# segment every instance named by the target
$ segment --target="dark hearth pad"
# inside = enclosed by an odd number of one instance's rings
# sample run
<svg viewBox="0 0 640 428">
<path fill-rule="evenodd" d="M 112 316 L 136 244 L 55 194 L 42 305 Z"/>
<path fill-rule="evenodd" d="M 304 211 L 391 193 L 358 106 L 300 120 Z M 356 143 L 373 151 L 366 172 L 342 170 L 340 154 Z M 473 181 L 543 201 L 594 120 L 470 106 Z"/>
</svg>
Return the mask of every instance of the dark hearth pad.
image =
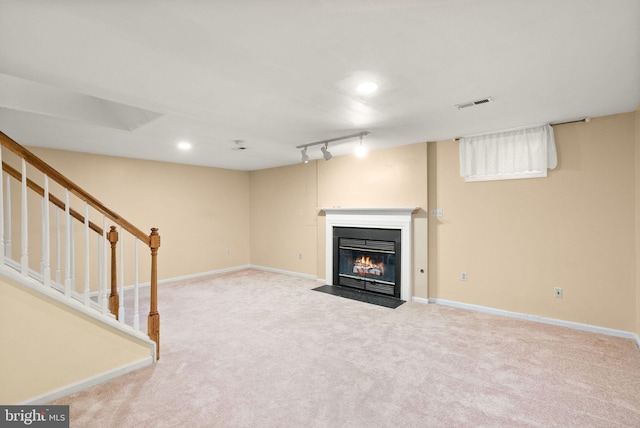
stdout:
<svg viewBox="0 0 640 428">
<path fill-rule="evenodd" d="M 335 285 L 323 285 L 312 290 L 363 302 L 394 309 L 406 302 L 405 301 L 397 298 L 385 296 L 349 288 Z"/>
</svg>

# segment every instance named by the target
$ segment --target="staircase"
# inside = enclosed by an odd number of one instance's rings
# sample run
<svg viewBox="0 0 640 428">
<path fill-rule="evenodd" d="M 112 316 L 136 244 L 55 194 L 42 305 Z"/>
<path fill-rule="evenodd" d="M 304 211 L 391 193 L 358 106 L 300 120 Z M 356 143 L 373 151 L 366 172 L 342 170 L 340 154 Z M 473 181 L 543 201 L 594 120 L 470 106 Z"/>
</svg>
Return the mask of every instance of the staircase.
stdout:
<svg viewBox="0 0 640 428">
<path fill-rule="evenodd" d="M 160 319 L 157 306 L 157 255 L 161 237 L 155 227 L 147 234 L 132 224 L 5 134 L 0 131 L 0 159 L 3 173 L 0 182 L 0 275 L 48 295 L 90 316 L 133 336 L 147 335 L 155 344 L 155 361 L 160 357 Z M 149 312 L 147 319 L 141 319 L 140 308 L 147 305 Z M 142 330 L 146 326 L 146 335 Z"/>
</svg>

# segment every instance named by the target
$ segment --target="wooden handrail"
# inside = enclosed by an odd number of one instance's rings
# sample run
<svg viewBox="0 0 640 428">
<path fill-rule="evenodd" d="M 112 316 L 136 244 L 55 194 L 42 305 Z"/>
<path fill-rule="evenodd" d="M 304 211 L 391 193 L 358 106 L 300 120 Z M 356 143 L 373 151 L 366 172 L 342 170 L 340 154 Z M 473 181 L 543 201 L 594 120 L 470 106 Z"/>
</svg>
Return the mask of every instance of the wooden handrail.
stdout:
<svg viewBox="0 0 640 428">
<path fill-rule="evenodd" d="M 21 182 L 22 180 L 22 174 L 18 171 L 3 161 L 2 164 L 2 169 L 10 176 Z M 40 186 L 31 180 L 27 178 L 27 186 L 41 196 L 44 197 L 44 189 Z M 49 197 L 49 201 L 59 208 L 64 211 L 66 206 L 64 202 L 52 194 L 50 192 Z M 72 208 L 69 208 L 70 215 L 79 221 L 84 224 L 85 220 L 85 217 Z M 99 235 L 103 235 L 103 229 L 89 220 L 89 227 Z"/>
<path fill-rule="evenodd" d="M 107 207 L 101 202 L 49 165 L 5 134 L 0 131 L 0 144 L 15 154 L 24 159 L 30 164 L 78 197 L 103 214 L 134 236 L 138 238 L 148 246 L 150 246 L 150 236 Z"/>
</svg>

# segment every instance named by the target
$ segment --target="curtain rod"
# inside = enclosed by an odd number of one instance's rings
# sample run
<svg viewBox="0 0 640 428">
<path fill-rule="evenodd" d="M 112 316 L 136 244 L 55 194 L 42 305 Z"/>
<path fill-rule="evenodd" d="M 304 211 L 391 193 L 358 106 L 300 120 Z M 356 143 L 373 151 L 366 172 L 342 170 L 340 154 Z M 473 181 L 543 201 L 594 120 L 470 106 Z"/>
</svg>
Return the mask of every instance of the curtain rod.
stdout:
<svg viewBox="0 0 640 428">
<path fill-rule="evenodd" d="M 562 125 L 566 124 L 583 122 L 587 123 L 590 122 L 591 117 L 586 117 L 584 118 L 575 120 L 560 122 L 556 122 L 550 123 L 551 126 Z"/>
<path fill-rule="evenodd" d="M 590 122 L 591 117 L 585 117 L 585 118 L 574 120 L 559 122 L 557 122 L 549 123 L 550 126 L 562 125 L 567 124 L 583 122 L 587 123 Z M 457 137 L 453 140 L 458 141 L 463 137 Z M 497 131 L 495 132 L 499 132 L 501 131 Z"/>
<path fill-rule="evenodd" d="M 347 139 L 358 137 L 363 137 L 370 134 L 371 133 L 367 131 L 363 131 L 358 133 L 352 134 L 346 136 L 333 138 L 305 144 L 299 145 L 295 147 L 298 148 L 305 148 L 311 146 L 323 144 L 327 144 L 331 142 Z"/>
</svg>

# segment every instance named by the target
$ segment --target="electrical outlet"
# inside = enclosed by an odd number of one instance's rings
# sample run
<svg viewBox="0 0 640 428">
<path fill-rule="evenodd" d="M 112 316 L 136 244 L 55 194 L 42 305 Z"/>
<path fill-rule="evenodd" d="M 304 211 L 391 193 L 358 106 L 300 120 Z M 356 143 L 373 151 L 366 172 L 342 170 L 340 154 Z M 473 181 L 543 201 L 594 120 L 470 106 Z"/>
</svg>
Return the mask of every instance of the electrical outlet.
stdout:
<svg viewBox="0 0 640 428">
<path fill-rule="evenodd" d="M 467 273 L 465 272 L 461 272 L 460 275 L 460 280 L 462 281 L 466 281 L 467 279 Z"/>
<path fill-rule="evenodd" d="M 554 297 L 557 298 L 561 299 L 563 296 L 563 291 L 561 287 L 555 287 L 554 290 Z"/>
<path fill-rule="evenodd" d="M 299 252 L 299 259 L 302 260 L 303 258 L 303 253 L 301 252 Z"/>
<path fill-rule="evenodd" d="M 443 216 L 443 210 L 439 208 L 430 209 L 431 217 L 439 218 Z"/>
<path fill-rule="evenodd" d="M 231 251 L 231 249 L 226 249 L 225 251 L 227 256 L 229 256 Z"/>
</svg>

